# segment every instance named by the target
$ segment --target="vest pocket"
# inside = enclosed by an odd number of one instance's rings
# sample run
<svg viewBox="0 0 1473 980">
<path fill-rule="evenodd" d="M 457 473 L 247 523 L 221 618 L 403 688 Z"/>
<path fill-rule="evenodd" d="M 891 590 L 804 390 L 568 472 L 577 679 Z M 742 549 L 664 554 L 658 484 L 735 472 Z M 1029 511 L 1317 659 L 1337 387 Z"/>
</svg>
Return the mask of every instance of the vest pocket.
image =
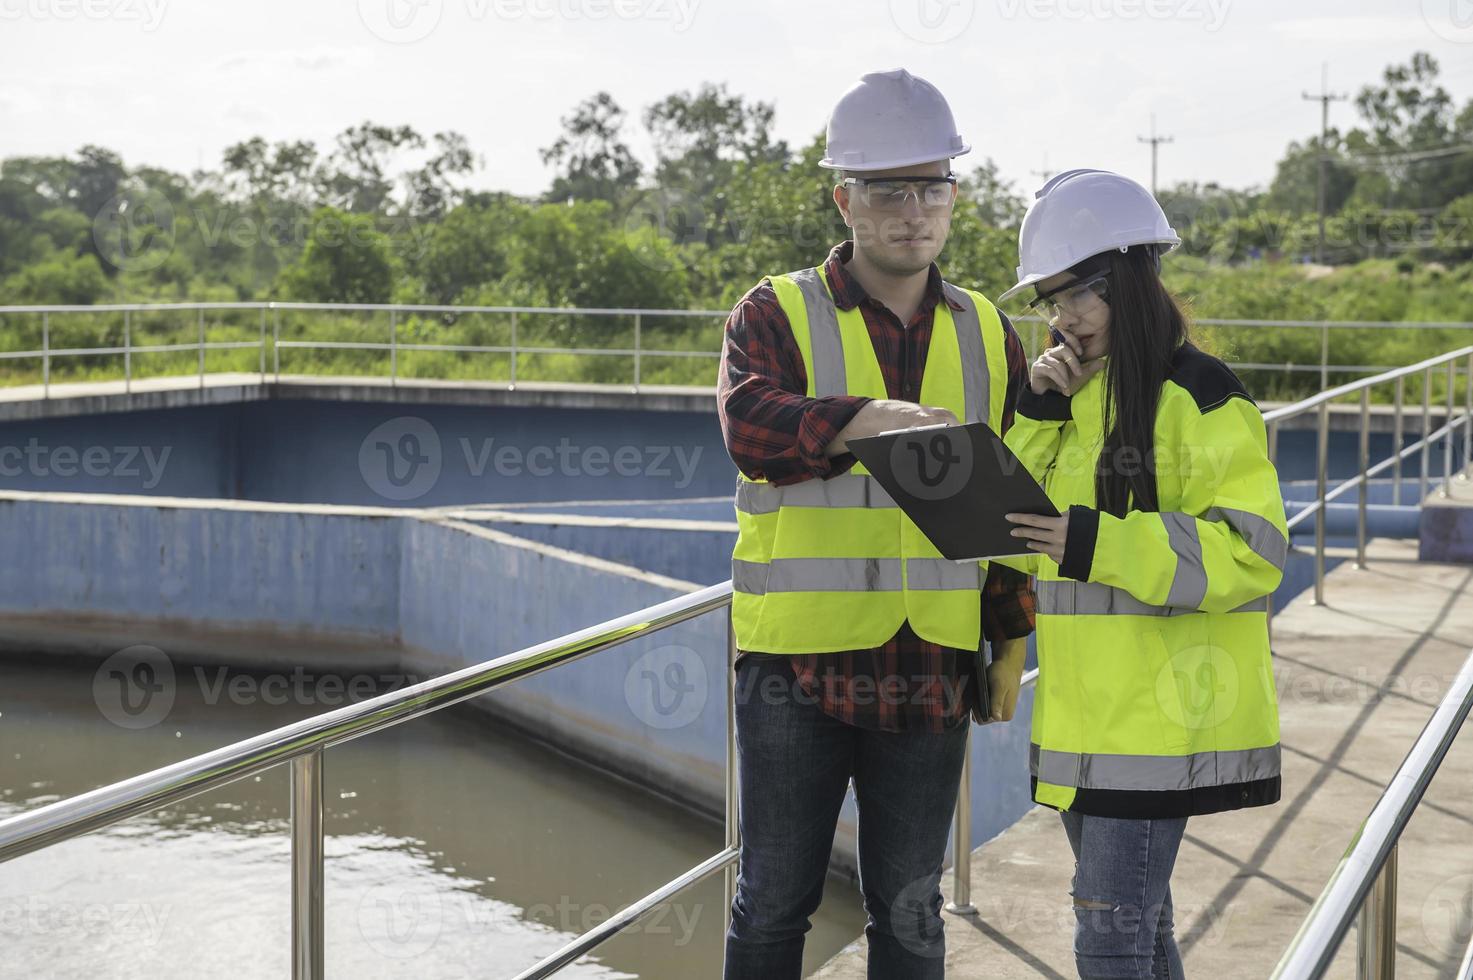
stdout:
<svg viewBox="0 0 1473 980">
<path fill-rule="evenodd" d="M 1145 682 L 1155 709 L 1162 745 L 1170 752 L 1186 752 L 1191 746 L 1194 713 L 1183 698 L 1183 686 L 1188 679 L 1181 674 L 1181 665 L 1177 664 L 1159 630 L 1142 631 L 1139 637 L 1146 668 Z"/>
</svg>

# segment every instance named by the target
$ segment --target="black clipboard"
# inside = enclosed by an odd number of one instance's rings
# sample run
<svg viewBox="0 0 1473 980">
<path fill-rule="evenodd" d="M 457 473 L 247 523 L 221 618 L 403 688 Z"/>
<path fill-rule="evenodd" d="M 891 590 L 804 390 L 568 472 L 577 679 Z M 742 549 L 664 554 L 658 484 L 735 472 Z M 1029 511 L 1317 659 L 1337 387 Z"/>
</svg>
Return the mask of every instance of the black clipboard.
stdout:
<svg viewBox="0 0 1473 980">
<path fill-rule="evenodd" d="M 1037 553 L 1027 548 L 1026 540 L 1011 535 L 1015 525 L 1005 519 L 1007 512 L 1059 516 L 1059 512 L 1019 459 L 984 422 L 957 425 L 938 425 L 888 431 L 875 436 L 849 440 L 846 445 L 945 558 L 960 562 Z"/>
</svg>

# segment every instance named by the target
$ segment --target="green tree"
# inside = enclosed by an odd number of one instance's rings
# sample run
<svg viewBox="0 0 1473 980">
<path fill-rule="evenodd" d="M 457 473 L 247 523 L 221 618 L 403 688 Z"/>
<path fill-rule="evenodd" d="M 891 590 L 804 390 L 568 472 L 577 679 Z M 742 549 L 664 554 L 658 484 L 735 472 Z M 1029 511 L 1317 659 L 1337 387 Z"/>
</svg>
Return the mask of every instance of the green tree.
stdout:
<svg viewBox="0 0 1473 980">
<path fill-rule="evenodd" d="M 553 183 L 546 196 L 547 201 L 602 200 L 617 203 L 637 185 L 643 169 L 620 136 L 626 115 L 609 93 L 602 91 L 580 103 L 570 115 L 562 118 L 563 133 L 554 143 L 540 151 L 543 163 L 557 167 Z"/>
<path fill-rule="evenodd" d="M 391 127 L 365 122 L 345 130 L 336 137 L 334 150 L 318 174 L 319 200 L 330 206 L 357 213 L 387 214 L 391 206 L 394 183 L 389 174 L 391 157 L 403 149 L 422 149 L 425 140 L 410 126 Z"/>
<path fill-rule="evenodd" d="M 300 259 L 283 270 L 279 282 L 279 293 L 286 299 L 310 302 L 376 303 L 388 302 L 392 292 L 395 272 L 389 238 L 377 229 L 371 216 L 322 206 L 312 214 L 310 233 Z"/>
<path fill-rule="evenodd" d="M 520 245 L 516 238 L 518 224 L 528 209 L 505 195 L 476 195 L 453 210 L 430 229 L 424 252 L 415 264 L 423 284 L 427 301 L 438 305 L 456 302 L 466 291 L 500 279 L 508 272 L 509 253 Z"/>
<path fill-rule="evenodd" d="M 62 252 L 53 252 L 44 259 L 28 266 L 6 279 L 0 287 L 0 304 L 62 304 L 91 305 L 107 297 L 111 289 L 108 279 L 93 255 Z"/>
</svg>

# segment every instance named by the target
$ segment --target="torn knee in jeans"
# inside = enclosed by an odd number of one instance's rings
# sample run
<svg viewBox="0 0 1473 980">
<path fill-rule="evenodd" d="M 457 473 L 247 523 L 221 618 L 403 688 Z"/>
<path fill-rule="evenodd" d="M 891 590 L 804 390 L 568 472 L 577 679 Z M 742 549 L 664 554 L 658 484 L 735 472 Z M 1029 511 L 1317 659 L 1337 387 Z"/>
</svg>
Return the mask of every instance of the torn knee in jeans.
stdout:
<svg viewBox="0 0 1473 980">
<path fill-rule="evenodd" d="M 1118 910 L 1118 904 L 1112 902 L 1083 898 L 1076 895 L 1072 897 L 1075 909 L 1087 911 L 1094 911 L 1113 912 Z"/>
</svg>

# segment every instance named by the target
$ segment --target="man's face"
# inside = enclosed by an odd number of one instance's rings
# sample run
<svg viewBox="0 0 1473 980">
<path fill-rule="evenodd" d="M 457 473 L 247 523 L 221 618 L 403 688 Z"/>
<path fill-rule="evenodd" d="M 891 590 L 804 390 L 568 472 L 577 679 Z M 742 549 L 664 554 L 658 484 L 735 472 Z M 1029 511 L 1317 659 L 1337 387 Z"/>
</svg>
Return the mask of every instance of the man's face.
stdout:
<svg viewBox="0 0 1473 980">
<path fill-rule="evenodd" d="M 949 159 L 881 171 L 844 175 L 865 181 L 864 185 L 841 183 L 834 189 L 834 200 L 852 231 L 856 249 L 881 270 L 894 275 L 909 275 L 925 270 L 936 259 L 945 243 L 957 192 L 954 185 L 946 188 L 933 187 L 928 196 L 926 183 L 912 178 L 946 178 L 950 172 Z M 904 179 L 894 184 L 881 183 L 896 178 Z"/>
</svg>

